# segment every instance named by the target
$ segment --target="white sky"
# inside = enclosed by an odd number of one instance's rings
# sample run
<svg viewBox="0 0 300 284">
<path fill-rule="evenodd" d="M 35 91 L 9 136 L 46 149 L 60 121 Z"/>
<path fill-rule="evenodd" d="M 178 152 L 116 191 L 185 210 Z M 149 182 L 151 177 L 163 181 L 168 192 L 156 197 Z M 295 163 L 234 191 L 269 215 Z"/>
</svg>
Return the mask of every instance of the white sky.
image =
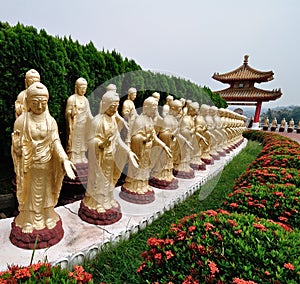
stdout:
<svg viewBox="0 0 300 284">
<path fill-rule="evenodd" d="M 111 50 L 116 49 L 123 56 L 134 60 L 145 70 L 167 72 L 188 79 L 202 86 L 207 86 L 214 90 L 219 90 L 229 86 L 216 81 L 211 78 L 214 72 L 224 73 L 232 70 L 242 65 L 244 55 L 249 54 L 249 66 L 262 71 L 272 70 L 275 74 L 272 82 L 259 84 L 258 87 L 265 89 L 281 88 L 283 94 L 282 98 L 274 102 L 264 103 L 262 107 L 270 107 L 288 105 L 300 105 L 299 94 L 300 32 L 300 1 L 296 0 L 189 0 L 184 1 L 180 0 L 87 0 L 83 1 L 73 0 L 53 0 L 49 1 L 19 0 L 1 0 L 0 5 L 0 21 L 14 25 L 19 22 L 25 25 L 31 25 L 39 29 L 44 28 L 50 35 L 69 36 L 83 44 L 92 41 L 98 50 Z"/>
</svg>

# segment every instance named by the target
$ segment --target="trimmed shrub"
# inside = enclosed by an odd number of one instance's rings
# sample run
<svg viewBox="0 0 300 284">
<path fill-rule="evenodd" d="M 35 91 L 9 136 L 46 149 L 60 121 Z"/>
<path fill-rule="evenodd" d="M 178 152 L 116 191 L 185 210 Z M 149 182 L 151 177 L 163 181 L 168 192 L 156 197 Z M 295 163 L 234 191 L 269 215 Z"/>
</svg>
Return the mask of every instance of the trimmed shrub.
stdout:
<svg viewBox="0 0 300 284">
<path fill-rule="evenodd" d="M 270 220 L 262 219 L 250 214 L 230 213 L 221 209 L 217 211 L 210 210 L 185 217 L 176 224 L 173 224 L 168 232 L 158 238 L 149 238 L 148 243 L 149 249 L 142 254 L 144 261 L 137 270 L 141 276 L 141 283 L 225 283 L 300 283 L 300 231 L 293 231 L 287 227 Z"/>
</svg>

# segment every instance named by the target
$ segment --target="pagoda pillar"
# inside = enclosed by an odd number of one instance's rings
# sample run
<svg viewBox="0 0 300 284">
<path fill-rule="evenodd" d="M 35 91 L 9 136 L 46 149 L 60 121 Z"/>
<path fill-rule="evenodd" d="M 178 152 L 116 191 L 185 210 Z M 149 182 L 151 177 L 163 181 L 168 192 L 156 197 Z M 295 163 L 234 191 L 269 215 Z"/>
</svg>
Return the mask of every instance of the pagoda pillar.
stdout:
<svg viewBox="0 0 300 284">
<path fill-rule="evenodd" d="M 255 129 L 259 129 L 259 121 L 262 104 L 262 101 L 257 101 L 255 113 L 254 117 L 253 124 L 252 128 Z"/>
</svg>

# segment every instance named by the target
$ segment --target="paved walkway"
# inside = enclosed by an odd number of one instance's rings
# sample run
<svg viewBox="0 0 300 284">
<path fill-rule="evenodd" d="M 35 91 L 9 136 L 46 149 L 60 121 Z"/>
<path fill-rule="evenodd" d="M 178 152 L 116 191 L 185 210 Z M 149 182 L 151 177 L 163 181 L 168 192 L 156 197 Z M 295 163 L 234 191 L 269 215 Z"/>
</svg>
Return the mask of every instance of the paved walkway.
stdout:
<svg viewBox="0 0 300 284">
<path fill-rule="evenodd" d="M 295 132 L 295 131 L 290 133 L 288 132 L 280 132 L 276 131 L 274 132 L 268 131 L 266 132 L 274 133 L 287 137 L 299 143 L 300 145 L 300 133 Z"/>
</svg>

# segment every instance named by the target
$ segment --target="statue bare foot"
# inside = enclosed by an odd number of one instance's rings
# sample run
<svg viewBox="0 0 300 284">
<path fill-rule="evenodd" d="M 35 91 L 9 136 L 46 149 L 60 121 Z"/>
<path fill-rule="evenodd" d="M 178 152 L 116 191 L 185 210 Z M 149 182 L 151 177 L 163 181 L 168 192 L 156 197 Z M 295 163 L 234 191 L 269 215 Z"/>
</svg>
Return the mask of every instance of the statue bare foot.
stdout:
<svg viewBox="0 0 300 284">
<path fill-rule="evenodd" d="M 25 233 L 32 233 L 33 232 L 33 228 L 32 224 L 28 223 L 26 223 L 26 225 L 22 228 L 22 232 Z"/>
<path fill-rule="evenodd" d="M 52 219 L 48 218 L 46 221 L 46 226 L 48 229 L 52 229 L 56 226 L 56 222 Z"/>
</svg>

